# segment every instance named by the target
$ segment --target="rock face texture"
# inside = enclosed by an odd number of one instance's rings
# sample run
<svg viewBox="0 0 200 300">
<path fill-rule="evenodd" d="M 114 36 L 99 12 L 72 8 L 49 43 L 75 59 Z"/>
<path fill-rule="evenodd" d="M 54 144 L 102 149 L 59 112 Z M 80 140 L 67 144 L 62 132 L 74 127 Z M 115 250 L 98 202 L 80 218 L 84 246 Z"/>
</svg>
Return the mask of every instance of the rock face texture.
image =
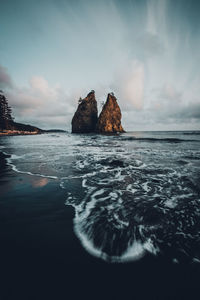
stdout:
<svg viewBox="0 0 200 300">
<path fill-rule="evenodd" d="M 72 133 L 88 133 L 95 132 L 98 117 L 97 114 L 98 114 L 97 107 L 97 102 L 95 98 L 95 92 L 91 91 L 87 96 L 86 98 L 82 99 L 79 100 L 79 104 L 77 109 L 73 117 L 72 122 Z"/>
<path fill-rule="evenodd" d="M 103 107 L 102 111 L 99 117 L 96 129 L 96 132 L 101 133 L 110 133 L 125 132 L 121 124 L 121 111 L 116 98 L 113 94 L 108 94 L 107 100 Z"/>
</svg>

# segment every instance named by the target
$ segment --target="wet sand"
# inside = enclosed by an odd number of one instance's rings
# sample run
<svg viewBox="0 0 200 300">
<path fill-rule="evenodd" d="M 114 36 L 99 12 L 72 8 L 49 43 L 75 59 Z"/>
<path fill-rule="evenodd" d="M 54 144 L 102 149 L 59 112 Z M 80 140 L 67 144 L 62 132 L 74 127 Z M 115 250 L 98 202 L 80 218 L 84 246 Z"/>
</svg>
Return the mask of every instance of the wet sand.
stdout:
<svg viewBox="0 0 200 300">
<path fill-rule="evenodd" d="M 64 205 L 66 196 L 64 190 L 60 189 L 57 181 L 44 178 L 16 173 L 6 164 L 5 157 L 1 155 L 0 160 L 0 267 L 1 284 L 0 293 L 0 300 L 9 299 L 83 299 L 199 299 L 200 286 L 199 288 L 200 269 L 199 264 L 182 265 L 174 264 L 161 257 L 159 258 L 148 255 L 141 260 L 135 262 L 122 264 L 110 264 L 92 256 L 85 251 L 73 231 L 73 220 L 74 212 L 73 208 Z"/>
</svg>

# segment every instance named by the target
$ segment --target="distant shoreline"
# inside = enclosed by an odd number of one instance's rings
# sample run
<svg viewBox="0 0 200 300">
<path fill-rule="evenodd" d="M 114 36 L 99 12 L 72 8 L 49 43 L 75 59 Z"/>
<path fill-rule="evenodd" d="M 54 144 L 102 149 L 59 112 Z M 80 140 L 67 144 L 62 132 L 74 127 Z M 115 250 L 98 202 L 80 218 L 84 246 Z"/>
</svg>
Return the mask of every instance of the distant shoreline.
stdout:
<svg viewBox="0 0 200 300">
<path fill-rule="evenodd" d="M 12 130 L 4 130 L 0 131 L 0 136 L 10 136 L 27 135 L 35 135 L 49 133 L 57 133 L 66 132 L 68 131 L 60 130 L 54 129 L 56 130 L 50 130 L 34 131 L 28 131 Z"/>
<path fill-rule="evenodd" d="M 0 136 L 9 136 L 24 135 L 32 135 L 41 134 L 40 132 L 34 131 L 30 132 L 32 131 L 26 131 L 10 130 L 4 130 L 0 132 Z"/>
</svg>

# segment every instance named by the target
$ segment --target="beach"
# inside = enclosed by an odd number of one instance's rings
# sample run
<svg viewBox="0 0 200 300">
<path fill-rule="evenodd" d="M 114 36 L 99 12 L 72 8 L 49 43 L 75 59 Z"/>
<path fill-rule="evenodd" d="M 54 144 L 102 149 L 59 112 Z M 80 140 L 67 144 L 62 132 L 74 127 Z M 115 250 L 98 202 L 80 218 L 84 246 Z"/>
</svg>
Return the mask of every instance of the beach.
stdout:
<svg viewBox="0 0 200 300">
<path fill-rule="evenodd" d="M 73 205 L 65 205 L 67 197 L 66 189 L 60 187 L 60 178 L 58 174 L 70 172 L 69 167 L 61 169 L 61 165 L 53 174 L 52 171 L 55 167 L 55 158 L 54 165 L 43 166 L 38 158 L 31 162 L 30 157 L 26 161 L 13 155 L 20 156 L 15 147 L 19 150 L 19 141 L 21 145 L 20 154 L 28 156 L 22 144 L 27 137 L 7 137 L 5 141 L 1 140 L 1 153 L 8 153 L 0 156 L 0 217 L 1 229 L 0 233 L 1 255 L 0 269 L 1 281 L 0 299 L 124 299 L 198 299 L 200 289 L 199 284 L 200 266 L 195 260 L 183 259 L 181 263 L 172 260 L 170 256 L 162 252 L 158 255 L 152 255 L 149 251 L 140 259 L 131 260 L 123 262 L 114 262 L 92 255 L 81 243 L 74 226 L 75 212 Z M 80 137 L 75 137 L 76 148 L 80 146 Z M 52 143 L 58 139 L 62 139 L 62 134 L 52 138 Z M 33 148 L 34 142 L 31 136 L 28 142 Z M 13 160 L 8 160 L 12 154 Z M 64 146 L 62 151 L 67 151 Z M 74 154 L 76 160 L 79 158 Z M 36 148 L 40 148 L 38 143 Z"/>
<path fill-rule="evenodd" d="M 31 135 L 40 134 L 36 131 L 31 131 L 33 132 L 29 131 L 25 131 L 11 130 L 2 130 L 4 131 L 0 131 L 0 136 L 9 136 L 24 135 Z"/>
</svg>

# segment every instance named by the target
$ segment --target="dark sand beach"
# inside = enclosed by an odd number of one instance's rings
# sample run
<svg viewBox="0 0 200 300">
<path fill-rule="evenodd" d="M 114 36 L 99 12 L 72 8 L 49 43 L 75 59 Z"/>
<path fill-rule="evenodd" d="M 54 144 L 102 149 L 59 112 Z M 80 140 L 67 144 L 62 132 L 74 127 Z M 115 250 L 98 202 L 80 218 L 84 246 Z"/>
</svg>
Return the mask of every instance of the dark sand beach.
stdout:
<svg viewBox="0 0 200 300">
<path fill-rule="evenodd" d="M 74 207 L 65 205 L 66 192 L 58 185 L 58 180 L 15 172 L 6 161 L 6 156 L 1 153 L 0 170 L 0 268 L 1 281 L 0 300 L 33 299 L 151 299 L 199 299 L 200 288 L 199 284 L 200 268 L 199 263 L 187 263 L 178 264 L 173 262 L 162 255 L 158 256 L 153 256 L 147 253 L 142 259 L 136 261 L 124 263 L 110 263 L 89 254 L 82 246 L 73 229 Z"/>
</svg>

